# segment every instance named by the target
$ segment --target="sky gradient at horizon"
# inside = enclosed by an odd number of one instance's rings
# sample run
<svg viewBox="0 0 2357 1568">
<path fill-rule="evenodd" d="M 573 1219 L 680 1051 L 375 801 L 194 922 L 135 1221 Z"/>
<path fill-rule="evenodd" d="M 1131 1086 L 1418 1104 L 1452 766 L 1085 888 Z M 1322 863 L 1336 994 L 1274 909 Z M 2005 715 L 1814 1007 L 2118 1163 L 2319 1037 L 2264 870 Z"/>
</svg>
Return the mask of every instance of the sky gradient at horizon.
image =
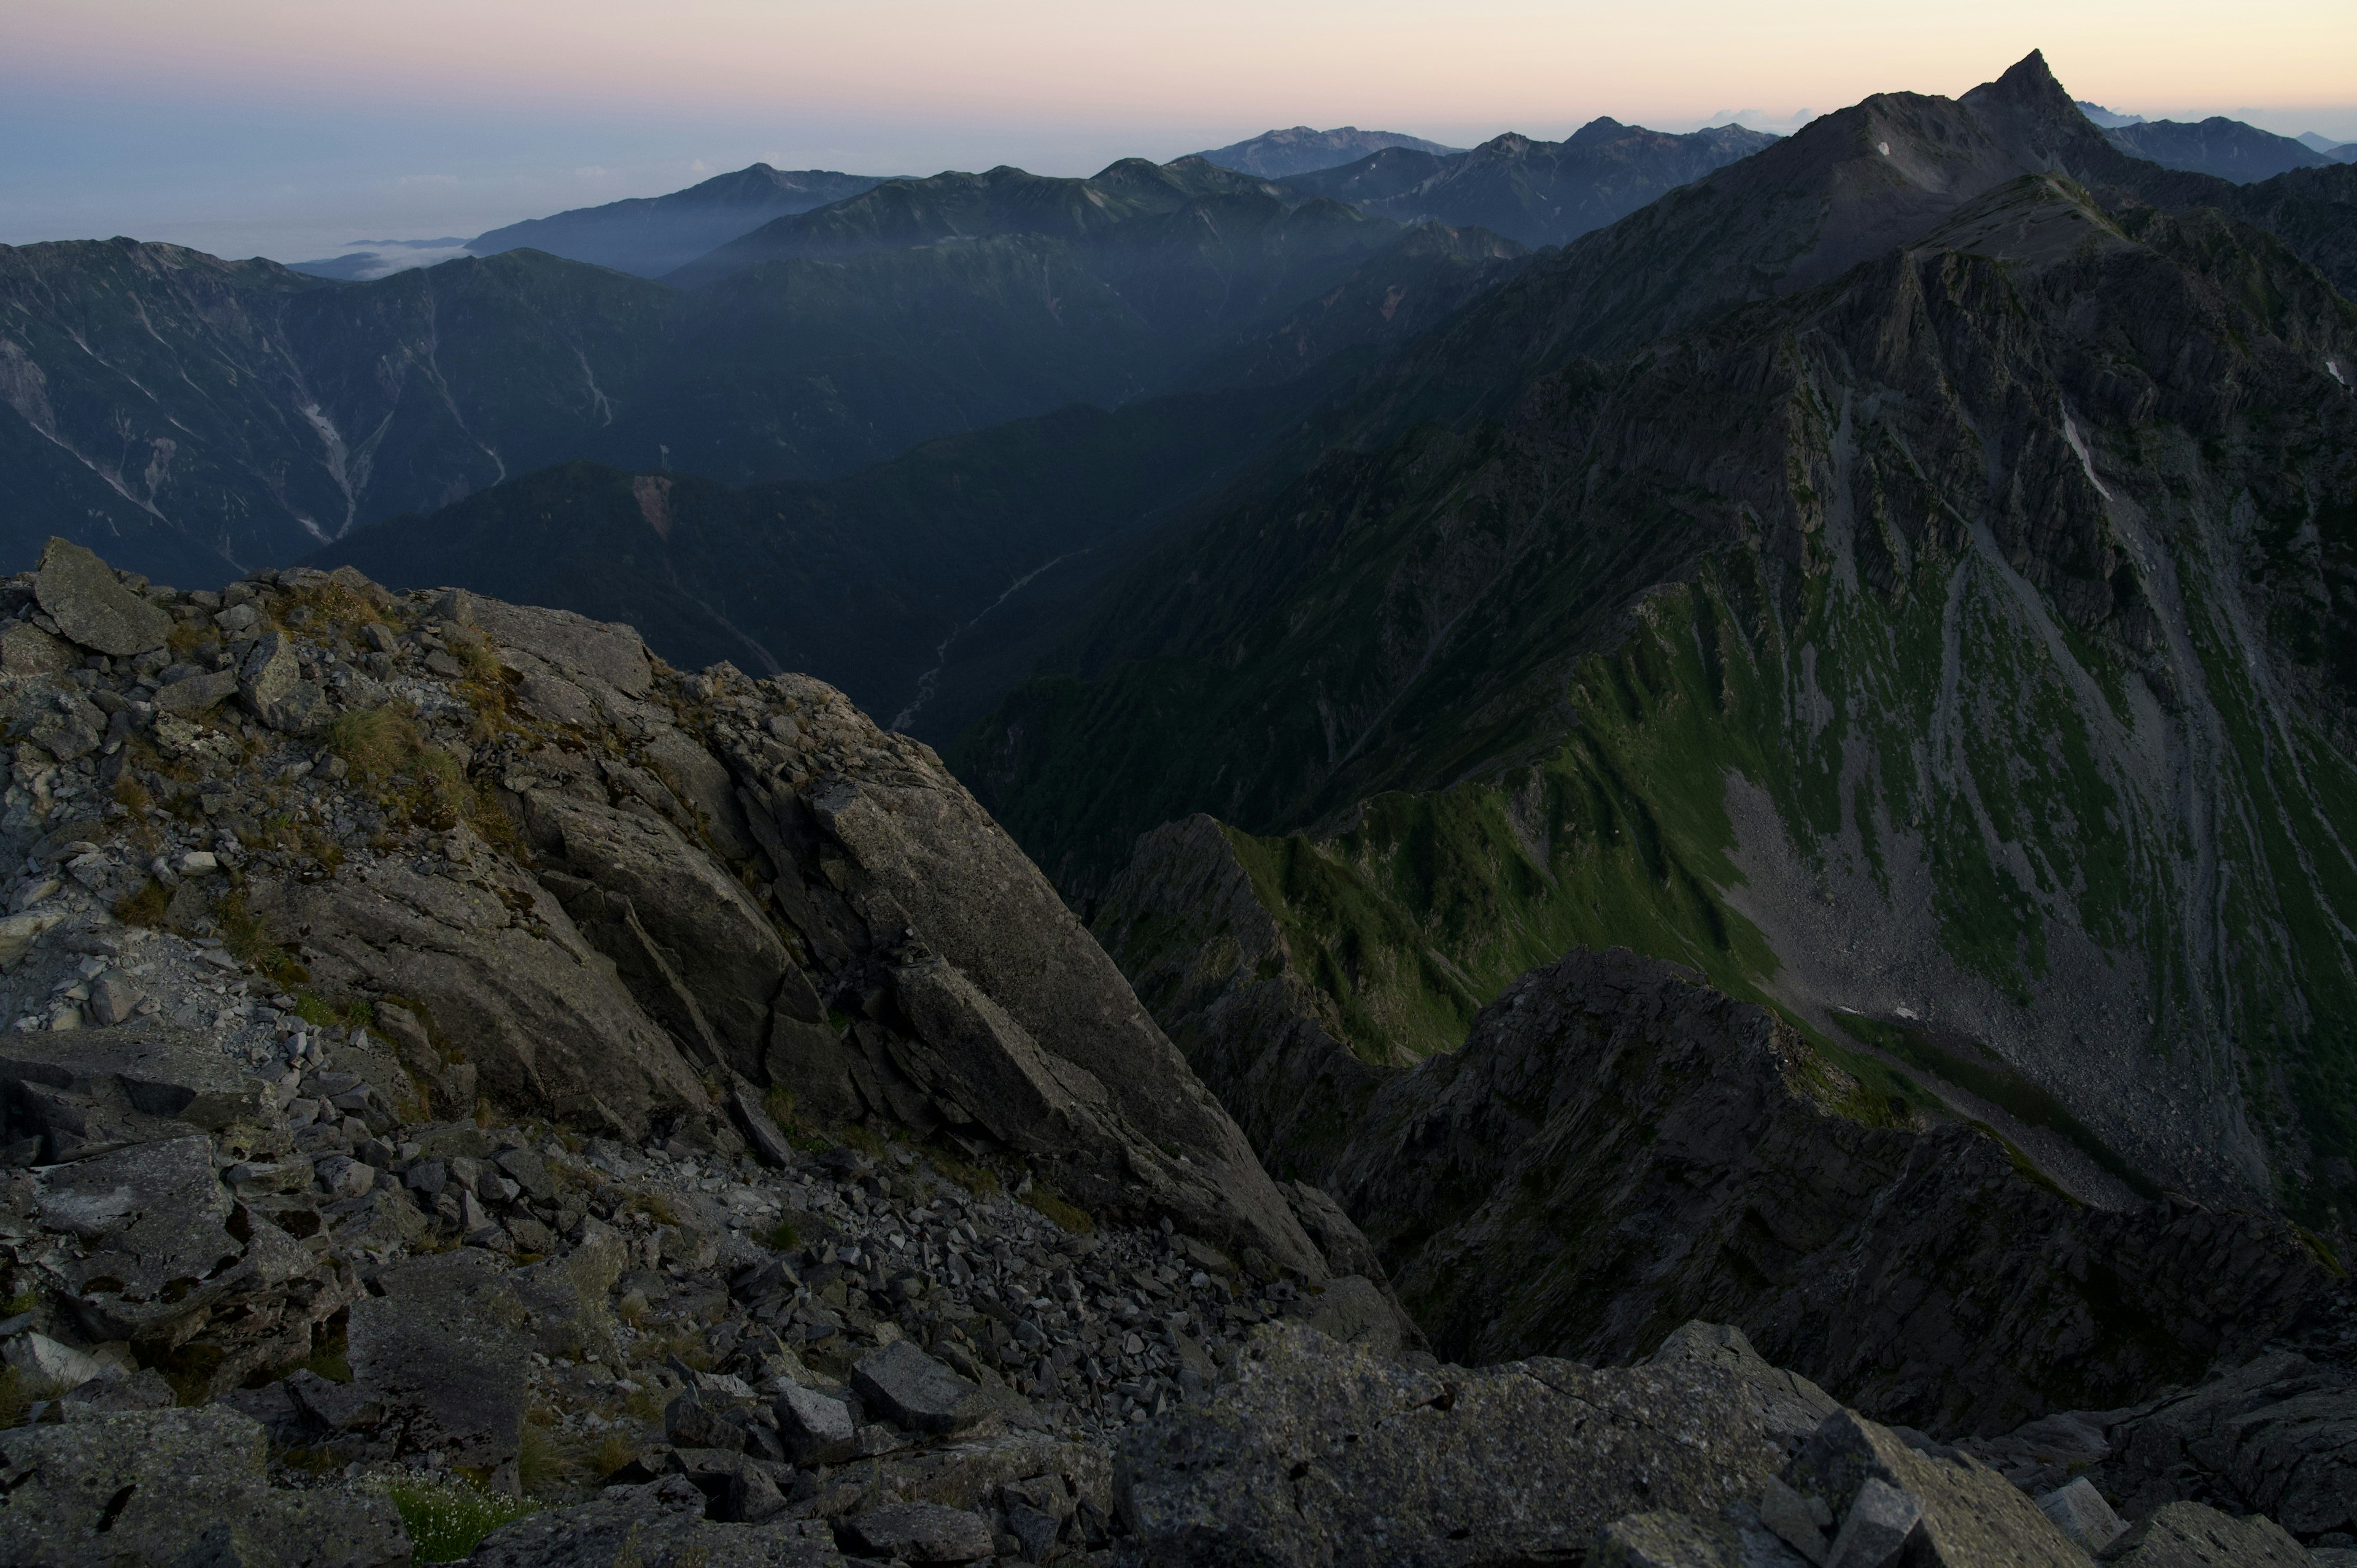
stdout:
<svg viewBox="0 0 2357 1568">
<path fill-rule="evenodd" d="M 1772 130 L 1882 90 L 1959 94 L 2038 46 L 2073 95 L 2153 118 L 2231 114 L 2276 131 L 2357 139 L 2357 8 L 2341 0 L 2270 0 L 2235 11 L 2179 0 L 1990 1 L 1965 13 L 1909 14 L 1850 0 L 1803 0 L 1778 8 L 1706 0 L 1643 6 L 1478 1 L 1444 11 L 1386 0 L 1170 4 L 1161 0 L 686 0 L 661 6 L 621 0 L 411 0 L 396 9 L 273 0 L 79 0 L 70 7 L 2 0 L 0 243 L 127 233 L 285 260 L 331 253 L 351 240 L 467 235 L 526 216 L 666 190 L 751 161 L 896 174 L 1014 163 L 1048 174 L 1087 173 L 1121 156 L 1171 156 L 1280 125 L 1358 124 L 1468 145 L 1507 130 L 1557 137 L 1598 114 L 1674 131 L 1730 117 Z"/>
</svg>

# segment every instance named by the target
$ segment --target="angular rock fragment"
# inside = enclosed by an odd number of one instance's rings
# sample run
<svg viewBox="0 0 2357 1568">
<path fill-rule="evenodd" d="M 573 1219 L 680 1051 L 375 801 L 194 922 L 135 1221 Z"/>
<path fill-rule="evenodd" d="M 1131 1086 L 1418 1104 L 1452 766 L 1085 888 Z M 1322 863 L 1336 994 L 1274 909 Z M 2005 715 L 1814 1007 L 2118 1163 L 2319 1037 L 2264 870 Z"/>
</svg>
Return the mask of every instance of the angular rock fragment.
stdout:
<svg viewBox="0 0 2357 1568">
<path fill-rule="evenodd" d="M 847 1408 L 843 1402 L 796 1384 L 790 1384 L 780 1392 L 774 1407 L 779 1434 L 789 1458 L 798 1465 L 838 1463 L 856 1454 L 856 1434 Z"/>
<path fill-rule="evenodd" d="M 962 1431 L 975 1424 L 989 1412 L 991 1403 L 982 1389 L 908 1342 L 901 1339 L 860 1360 L 854 1369 L 852 1382 L 868 1409 L 909 1431 L 946 1434 Z"/>
<path fill-rule="evenodd" d="M 2280 1525 L 2264 1516 L 2231 1517 L 2201 1503 L 2179 1501 L 2164 1504 L 2126 1530 L 2103 1554 L 2103 1560 L 2120 1568 L 2313 1568 L 2309 1552 Z"/>
<path fill-rule="evenodd" d="M 1923 1516 L 1922 1499 L 1876 1477 L 1867 1477 L 1852 1498 L 1827 1554 L 1826 1568 L 1888 1568 L 1897 1558 Z"/>
<path fill-rule="evenodd" d="M 164 646 L 173 624 L 167 614 L 122 585 L 103 561 L 86 548 L 55 537 L 46 545 L 35 580 L 35 592 L 43 610 L 52 618 L 62 636 L 77 644 L 113 657 L 128 657 Z"/>
<path fill-rule="evenodd" d="M 889 1558 L 912 1564 L 947 1564 L 974 1562 L 993 1555 L 993 1535 L 986 1522 L 972 1512 L 920 1502 L 890 1504 L 856 1515 L 843 1522 L 842 1532 L 850 1546 L 868 1555 Z"/>
<path fill-rule="evenodd" d="M 2126 1527 L 2091 1481 L 2082 1477 L 2037 1498 L 2037 1505 L 2059 1529 L 2090 1553 L 2101 1553 Z"/>
</svg>

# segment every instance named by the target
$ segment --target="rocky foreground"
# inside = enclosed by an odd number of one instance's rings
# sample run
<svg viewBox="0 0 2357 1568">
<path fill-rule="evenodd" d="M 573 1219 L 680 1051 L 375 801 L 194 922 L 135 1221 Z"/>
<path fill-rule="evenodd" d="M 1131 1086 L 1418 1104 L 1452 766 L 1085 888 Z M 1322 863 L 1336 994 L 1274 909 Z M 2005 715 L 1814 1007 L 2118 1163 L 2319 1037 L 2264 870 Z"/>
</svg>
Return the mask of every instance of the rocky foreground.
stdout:
<svg viewBox="0 0 2357 1568">
<path fill-rule="evenodd" d="M 1540 1356 L 1469 1369 L 1432 1357 L 1361 1229 L 1318 1187 L 1275 1181 L 1053 891 L 922 746 L 883 733 L 814 681 L 666 670 L 626 629 L 453 594 L 396 596 L 352 574 L 263 574 L 218 596 L 159 589 L 56 542 L 39 568 L 0 588 L 0 699 L 15 745 L 0 937 L 0 1240 L 7 1244 L 0 1384 L 0 1562 L 30 1564 L 576 1564 L 639 1568 L 840 1563 L 1893 1564 L 2301 1563 L 2351 1548 L 2357 1380 L 2331 1288 L 2306 1288 L 2258 1231 L 2241 1253 L 2276 1268 L 2256 1315 L 2247 1281 L 2138 1300 L 2136 1333 L 2165 1308 L 2219 1355 L 2212 1374 L 2114 1410 L 2069 1412 L 2018 1385 L 1944 1407 L 2039 1412 L 2004 1437 L 1878 1424 L 1756 1353 L 1740 1330 L 1692 1321 L 1608 1367 Z M 1577 1038 L 1582 994 L 1644 993 L 1610 964 L 1534 980 L 1519 1037 Z M 1680 1016 L 1684 1062 L 1792 1047 L 1698 1002 Z M 1450 1169 L 1521 1168 L 1527 1122 L 1447 1122 Z M 1507 1232 L 1462 1221 L 1454 1256 L 1495 1271 Z M 2055 1266 L 2104 1271 L 2110 1232 L 2087 1225 Z M 2227 1319 L 2292 1330 L 2264 1346 L 2216 1337 Z M 1405 1239 L 1426 1295 L 1444 1253 Z M 1630 1225 L 1642 1205 L 1566 1193 Z"/>
</svg>

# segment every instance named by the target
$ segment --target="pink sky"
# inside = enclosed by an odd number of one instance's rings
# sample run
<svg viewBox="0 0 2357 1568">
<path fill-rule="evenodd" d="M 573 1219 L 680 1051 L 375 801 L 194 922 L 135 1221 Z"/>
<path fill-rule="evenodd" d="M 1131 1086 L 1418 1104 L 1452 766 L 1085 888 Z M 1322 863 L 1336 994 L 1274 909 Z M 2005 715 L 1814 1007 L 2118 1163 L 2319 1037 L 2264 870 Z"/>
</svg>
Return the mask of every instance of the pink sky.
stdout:
<svg viewBox="0 0 2357 1568">
<path fill-rule="evenodd" d="M 464 0 L 0 0 L 0 243 L 124 233 L 290 261 L 330 253 L 355 239 L 465 235 L 557 209 L 666 191 L 752 161 L 888 175 L 1017 164 L 1046 174 L 1088 174 L 1119 156 L 1169 157 L 1296 123 L 1400 130 L 1465 146 L 1508 130 L 1556 138 L 1599 114 L 1675 131 L 1730 117 L 1774 131 L 1881 90 L 1960 93 L 2040 47 L 2074 95 L 2156 119 L 2227 113 L 2279 132 L 2357 140 L 2357 1 L 1986 0 L 1968 5 L 1706 0 L 1650 5 L 1196 0 L 673 0 L 670 2 Z"/>
<path fill-rule="evenodd" d="M 18 74 L 199 98 L 258 93 L 327 101 L 394 98 L 458 108 L 529 103 L 577 112 L 853 111 L 980 120 L 1054 117 L 1125 127 L 1229 124 L 1243 134 L 1276 121 L 1383 123 L 1435 133 L 1552 123 L 1592 111 L 1665 124 L 1733 108 L 1826 108 L 1888 88 L 1956 93 L 2040 46 L 2075 94 L 2157 114 L 2265 107 L 2320 112 L 2357 99 L 2357 6 L 2345 0 L 2285 0 L 2233 5 L 2177 0 L 1986 1 L 1969 5 L 1685 0 L 1679 4 L 1395 4 L 1393 0 L 1152 3 L 1118 0 L 683 0 L 662 5 L 611 0 L 404 0 L 400 5 L 320 4 L 316 0 L 4 0 L 0 11 Z"/>
</svg>

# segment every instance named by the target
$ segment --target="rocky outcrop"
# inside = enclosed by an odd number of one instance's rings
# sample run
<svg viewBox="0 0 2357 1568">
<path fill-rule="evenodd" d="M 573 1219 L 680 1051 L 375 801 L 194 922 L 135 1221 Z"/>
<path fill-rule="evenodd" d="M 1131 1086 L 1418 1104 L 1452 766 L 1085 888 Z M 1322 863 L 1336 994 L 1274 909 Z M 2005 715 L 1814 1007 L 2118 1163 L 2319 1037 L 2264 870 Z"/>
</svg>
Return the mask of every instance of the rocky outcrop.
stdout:
<svg viewBox="0 0 2357 1568">
<path fill-rule="evenodd" d="M 16 883 L 20 945 L 81 912 L 142 907 L 142 918 L 261 956 L 263 990 L 305 991 L 335 1011 L 382 1010 L 412 1089 L 458 1112 L 477 1098 L 591 1131 L 781 1154 L 762 1095 L 778 1090 L 821 1122 L 874 1119 L 1022 1157 L 1063 1197 L 1101 1217 L 1169 1215 L 1178 1229 L 1309 1282 L 1334 1273 L 1230 1121 L 1047 883 L 923 746 L 880 731 L 829 687 L 797 676 L 754 682 L 726 665 L 685 677 L 658 664 L 630 628 L 454 592 L 396 597 L 352 572 L 266 574 L 216 596 L 151 587 L 61 543 L 13 599 L 18 613 L 103 642 L 91 668 L 0 679 L 18 755 L 3 827 L 58 849 L 73 875 Z M 90 1024 L 116 1004 L 85 989 L 68 1020 Z"/>
<path fill-rule="evenodd" d="M 1901 1561 L 1961 1568 L 2083 1568 L 2088 1556 L 2030 1499 L 1983 1465 L 1845 1411 L 1811 1384 L 1767 1366 L 1734 1331 L 1695 1322 L 1642 1366 L 1602 1370 L 1553 1359 L 1418 1372 L 1371 1359 L 1298 1328 L 1261 1330 L 1240 1359 L 1235 1378 L 1202 1404 L 1134 1435 L 1122 1450 L 1115 1488 L 1140 1561 L 1153 1564 L 1444 1565 L 1579 1561 L 1676 1568 L 1862 1568 Z"/>
<path fill-rule="evenodd" d="M 1579 950 L 1518 981 L 1480 1016 L 1464 1048 L 1381 1077 L 1353 1124 L 1269 1148 L 1272 1164 L 1311 1163 L 1365 1235 L 1437 1349 L 1471 1363 L 1536 1353 L 1625 1361 L 1690 1317 L 1738 1323 L 1767 1353 L 1878 1416 L 1940 1431 L 2003 1432 L 2050 1411 L 2123 1406 L 2248 1357 L 2293 1318 L 2327 1276 L 2312 1252 L 2281 1222 L 2173 1199 L 2116 1211 L 2064 1196 L 1984 1128 L 1890 1108 L 1763 1008 L 1736 1002 L 1674 967 L 1626 953 Z M 1271 1048 L 1274 1071 L 1329 1070 L 1335 1058 L 1285 1035 Z M 1215 1078 L 1256 1116 L 1257 1092 L 1296 1079 Z M 1141 948 L 1135 924 L 1111 939 L 1125 955 Z M 1256 1124 L 1282 1137 L 1292 1108 Z"/>
</svg>

